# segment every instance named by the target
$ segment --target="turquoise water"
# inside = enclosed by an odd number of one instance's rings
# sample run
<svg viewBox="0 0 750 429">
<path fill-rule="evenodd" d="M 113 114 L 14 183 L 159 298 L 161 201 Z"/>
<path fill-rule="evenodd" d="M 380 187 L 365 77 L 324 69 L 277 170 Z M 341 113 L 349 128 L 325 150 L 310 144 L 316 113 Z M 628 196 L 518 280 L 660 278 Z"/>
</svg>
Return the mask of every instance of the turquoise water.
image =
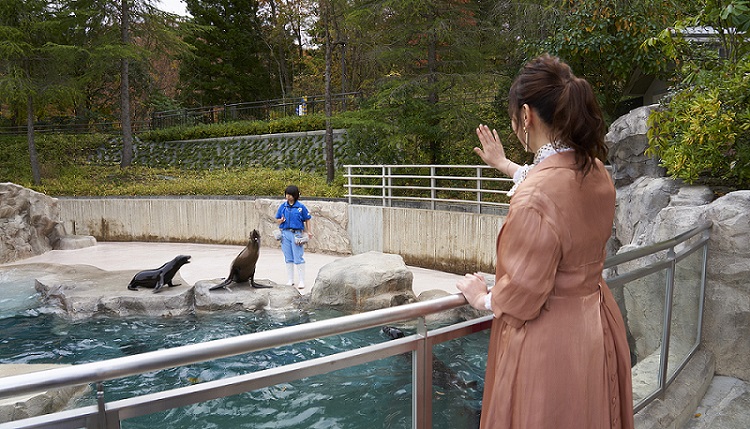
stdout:
<svg viewBox="0 0 750 429">
<path fill-rule="evenodd" d="M 123 421 L 124 428 L 208 428 L 411 428 L 411 355 L 400 355 L 372 363 L 151 415 Z M 40 310 L 29 282 L 0 278 L 0 289 L 5 300 L 0 302 L 0 363 L 49 363 L 74 364 L 96 361 L 267 330 L 340 316 L 338 312 L 324 311 L 286 315 L 283 319 L 262 313 L 222 313 L 170 318 L 120 318 L 98 317 L 83 321 L 71 321 Z M 107 401 L 166 390 L 243 374 L 331 354 L 389 340 L 380 330 L 374 328 L 349 334 L 319 339 L 275 349 L 104 382 Z M 477 428 L 488 335 L 484 332 L 436 346 L 434 352 L 437 360 L 433 396 L 433 428 Z M 76 405 L 94 404 L 93 392 Z"/>
</svg>

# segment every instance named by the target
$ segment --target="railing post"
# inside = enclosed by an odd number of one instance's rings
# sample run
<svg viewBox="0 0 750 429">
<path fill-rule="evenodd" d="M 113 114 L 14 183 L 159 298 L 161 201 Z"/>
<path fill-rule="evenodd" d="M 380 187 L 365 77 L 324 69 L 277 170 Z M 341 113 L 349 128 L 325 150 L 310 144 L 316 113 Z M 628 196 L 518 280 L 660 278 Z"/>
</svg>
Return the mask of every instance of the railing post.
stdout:
<svg viewBox="0 0 750 429">
<path fill-rule="evenodd" d="M 381 191 L 382 205 L 383 207 L 387 207 L 386 196 L 386 192 L 387 184 L 386 179 L 387 175 L 386 170 L 387 172 L 387 167 L 382 165 L 381 170 Z"/>
<path fill-rule="evenodd" d="M 108 429 L 108 424 L 104 394 L 104 389 L 103 382 L 96 382 L 96 392 L 97 408 L 98 412 L 96 422 L 97 420 L 97 427 L 100 429 Z M 119 427 L 119 421 L 117 426 Z"/>
<path fill-rule="evenodd" d="M 476 174 L 477 180 L 476 184 L 477 196 L 477 213 L 481 215 L 481 211 L 482 207 L 481 205 L 482 199 L 482 192 L 481 194 L 482 186 L 482 167 L 478 166 L 476 170 Z"/>
<path fill-rule="evenodd" d="M 676 265 L 676 255 L 673 246 L 667 251 L 667 258 L 670 262 L 666 275 L 666 284 L 664 306 L 663 325 L 661 351 L 659 370 L 659 389 L 662 399 L 666 392 L 666 388 L 668 376 L 669 352 L 671 333 L 672 306 L 674 285 Z"/>
<path fill-rule="evenodd" d="M 352 167 L 348 165 L 346 166 L 347 172 L 347 184 L 348 204 L 351 205 L 352 203 Z"/>
<path fill-rule="evenodd" d="M 697 329 L 697 337 L 696 339 L 699 343 L 702 336 L 703 314 L 704 310 L 707 272 L 708 249 L 711 227 L 702 232 L 702 240 L 704 240 L 703 246 L 702 265 L 701 277 L 700 296 Z"/>
<path fill-rule="evenodd" d="M 436 178 L 435 180 L 436 171 L 435 166 L 430 166 L 430 205 L 432 210 L 435 210 L 436 192 Z"/>
<path fill-rule="evenodd" d="M 387 207 L 391 207 L 392 205 L 392 176 L 391 178 L 392 173 L 391 166 L 386 166 L 386 179 L 387 183 L 385 191 L 386 191 L 387 198 L 386 199 Z"/>
<path fill-rule="evenodd" d="M 417 321 L 417 330 L 416 334 L 420 339 L 413 354 L 413 360 L 412 373 L 413 377 L 412 384 L 413 388 L 412 397 L 412 429 L 431 429 L 432 425 L 432 347 L 427 341 L 427 328 L 424 317 L 419 317 Z"/>
</svg>

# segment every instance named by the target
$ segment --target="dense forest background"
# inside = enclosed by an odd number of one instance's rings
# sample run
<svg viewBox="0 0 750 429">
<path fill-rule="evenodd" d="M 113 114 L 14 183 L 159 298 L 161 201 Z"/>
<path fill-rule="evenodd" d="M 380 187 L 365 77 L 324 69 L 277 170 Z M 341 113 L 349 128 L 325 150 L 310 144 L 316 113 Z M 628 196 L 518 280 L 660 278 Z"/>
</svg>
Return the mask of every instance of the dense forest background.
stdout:
<svg viewBox="0 0 750 429">
<path fill-rule="evenodd" d="M 358 93 L 358 107 L 347 119 L 361 146 L 369 145 L 382 163 L 472 163 L 473 130 L 479 122 L 498 128 L 505 139 L 512 139 L 505 104 L 509 84 L 525 60 L 545 52 L 560 56 L 593 85 L 610 122 L 640 101 L 628 98 L 628 88 L 635 73 L 667 81 L 677 90 L 701 81 L 701 73 L 746 63 L 745 33 L 750 15 L 747 1 L 628 0 L 492 0 L 186 0 L 189 18 L 161 12 L 151 0 L 3 0 L 0 4 L 0 129 L 24 129 L 35 184 L 41 179 L 36 153 L 35 128 L 47 124 L 116 123 L 123 146 L 122 168 L 131 165 L 133 138 L 157 111 L 336 93 Z M 679 30 L 691 26 L 713 29 L 716 42 L 702 48 L 684 44 Z"/>
</svg>

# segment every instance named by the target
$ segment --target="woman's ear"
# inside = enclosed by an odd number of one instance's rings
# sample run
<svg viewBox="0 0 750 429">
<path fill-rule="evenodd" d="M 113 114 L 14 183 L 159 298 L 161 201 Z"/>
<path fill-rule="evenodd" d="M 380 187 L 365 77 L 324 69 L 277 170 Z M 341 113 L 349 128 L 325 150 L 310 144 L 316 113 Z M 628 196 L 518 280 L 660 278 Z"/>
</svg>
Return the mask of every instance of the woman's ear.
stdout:
<svg viewBox="0 0 750 429">
<path fill-rule="evenodd" d="M 533 120 L 533 112 L 529 105 L 528 104 L 524 104 L 521 109 L 522 110 L 523 126 L 524 129 L 531 127 L 531 126 L 534 121 Z"/>
</svg>

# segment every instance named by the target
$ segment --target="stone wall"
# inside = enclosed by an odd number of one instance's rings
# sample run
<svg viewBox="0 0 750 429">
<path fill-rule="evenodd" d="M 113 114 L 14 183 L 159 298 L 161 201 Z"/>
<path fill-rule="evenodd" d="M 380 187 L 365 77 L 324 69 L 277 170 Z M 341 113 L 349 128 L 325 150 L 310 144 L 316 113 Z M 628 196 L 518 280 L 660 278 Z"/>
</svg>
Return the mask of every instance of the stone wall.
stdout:
<svg viewBox="0 0 750 429">
<path fill-rule="evenodd" d="M 325 171 L 325 130 L 316 131 L 216 138 L 161 142 L 135 141 L 133 164 L 154 167 L 175 167 L 193 169 L 203 169 L 233 167 L 250 167 L 260 165 L 264 167 L 281 169 L 291 166 L 304 171 Z M 354 155 L 347 153 L 345 142 L 347 132 L 341 129 L 333 130 L 334 158 L 341 165 L 348 163 L 359 163 Z M 105 147 L 99 149 L 92 161 L 103 164 L 119 164 L 121 155 L 122 143 L 115 138 Z"/>
<path fill-rule="evenodd" d="M 52 249 L 62 236 L 64 232 L 60 221 L 60 212 L 56 199 L 20 186 L 10 183 L 0 183 L 0 263 L 10 262 L 44 253 Z"/>
</svg>

